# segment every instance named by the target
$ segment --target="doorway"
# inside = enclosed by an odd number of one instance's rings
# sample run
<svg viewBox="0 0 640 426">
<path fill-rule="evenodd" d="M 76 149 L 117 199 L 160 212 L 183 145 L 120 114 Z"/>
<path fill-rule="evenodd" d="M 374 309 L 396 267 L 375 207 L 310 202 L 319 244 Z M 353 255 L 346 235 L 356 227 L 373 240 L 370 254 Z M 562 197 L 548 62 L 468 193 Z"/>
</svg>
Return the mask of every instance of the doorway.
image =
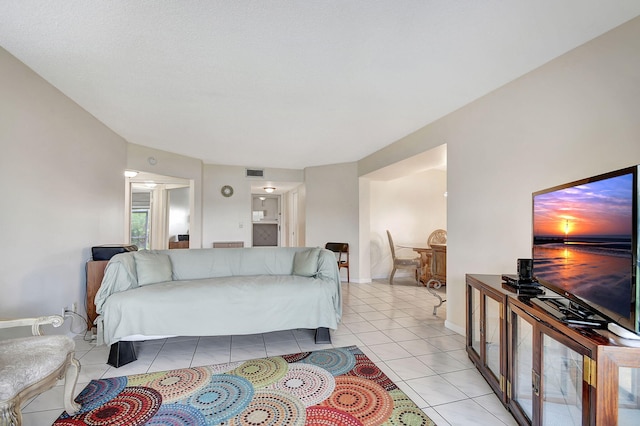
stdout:
<svg viewBox="0 0 640 426">
<path fill-rule="evenodd" d="M 252 195 L 252 246 L 257 247 L 270 247 L 280 246 L 281 240 L 280 236 L 281 226 L 281 199 L 280 195 Z"/>
<path fill-rule="evenodd" d="M 193 181 L 186 179 L 140 172 L 134 177 L 127 178 L 126 205 L 125 238 L 140 249 L 157 250 L 168 249 L 170 242 L 187 239 L 191 228 L 191 209 L 193 205 Z"/>
<path fill-rule="evenodd" d="M 415 247 L 425 245 L 430 234 L 437 229 L 447 229 L 447 145 L 443 144 L 414 156 L 361 176 L 367 188 L 368 200 L 363 206 L 368 222 L 368 233 L 365 240 L 361 241 L 362 247 L 369 246 L 369 270 L 373 279 L 386 279 L 392 270 L 391 252 L 386 234 L 387 229 L 392 233 L 396 245 Z M 415 257 L 417 254 L 412 249 L 403 249 L 400 257 Z"/>
</svg>

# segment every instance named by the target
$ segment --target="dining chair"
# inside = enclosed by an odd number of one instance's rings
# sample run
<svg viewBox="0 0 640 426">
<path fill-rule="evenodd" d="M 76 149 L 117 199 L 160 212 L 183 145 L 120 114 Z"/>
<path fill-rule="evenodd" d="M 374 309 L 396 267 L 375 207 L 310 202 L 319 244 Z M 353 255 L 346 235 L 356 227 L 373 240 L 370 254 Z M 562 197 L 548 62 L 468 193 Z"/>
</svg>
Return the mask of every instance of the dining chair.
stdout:
<svg viewBox="0 0 640 426">
<path fill-rule="evenodd" d="M 393 282 L 393 279 L 397 269 L 403 269 L 414 270 L 415 273 L 416 283 L 419 284 L 419 275 L 421 267 L 421 260 L 419 257 L 415 258 L 401 258 L 396 256 L 395 246 L 391 234 L 389 230 L 386 230 L 389 242 L 392 257 L 393 265 L 392 271 L 390 275 L 389 282 L 392 286 Z"/>
<path fill-rule="evenodd" d="M 329 242 L 325 244 L 325 248 L 337 254 L 337 263 L 339 268 L 347 268 L 347 282 L 350 282 L 349 259 L 349 243 Z M 345 255 L 345 259 L 343 259 L 343 255 Z"/>
<path fill-rule="evenodd" d="M 433 264 L 434 261 L 433 252 L 431 249 L 434 244 L 446 244 L 447 240 L 447 231 L 442 229 L 437 229 L 429 235 L 427 241 L 427 245 L 430 250 L 425 252 L 424 267 L 423 276 L 425 285 L 432 277 L 433 272 L 435 268 Z"/>
<path fill-rule="evenodd" d="M 427 242 L 429 247 L 430 247 L 434 244 L 446 244 L 447 242 L 447 231 L 442 229 L 437 229 L 431 233 L 428 238 Z"/>
</svg>

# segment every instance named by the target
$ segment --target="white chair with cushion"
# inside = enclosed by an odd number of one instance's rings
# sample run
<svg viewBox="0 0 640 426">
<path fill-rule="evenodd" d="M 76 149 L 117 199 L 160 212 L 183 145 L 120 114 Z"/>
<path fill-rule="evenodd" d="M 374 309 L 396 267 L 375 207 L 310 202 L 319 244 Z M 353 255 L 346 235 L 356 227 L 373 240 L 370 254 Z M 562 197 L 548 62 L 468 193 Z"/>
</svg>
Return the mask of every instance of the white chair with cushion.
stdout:
<svg viewBox="0 0 640 426">
<path fill-rule="evenodd" d="M 45 336 L 41 335 L 40 326 L 46 324 L 51 324 L 55 327 L 59 327 L 65 320 L 59 315 L 43 317 L 0 321 L 0 328 L 7 328 L 31 326 L 33 336 L 28 337 L 16 338 L 0 341 L 0 426 L 17 425 L 22 425 L 21 403 L 55 386 L 59 379 L 65 379 L 64 390 L 64 406 L 68 414 L 74 414 L 81 406 L 74 401 L 74 392 L 80 368 L 79 362 L 74 358 L 75 350 L 75 343 L 70 337 L 63 335 L 57 335 Z"/>
</svg>

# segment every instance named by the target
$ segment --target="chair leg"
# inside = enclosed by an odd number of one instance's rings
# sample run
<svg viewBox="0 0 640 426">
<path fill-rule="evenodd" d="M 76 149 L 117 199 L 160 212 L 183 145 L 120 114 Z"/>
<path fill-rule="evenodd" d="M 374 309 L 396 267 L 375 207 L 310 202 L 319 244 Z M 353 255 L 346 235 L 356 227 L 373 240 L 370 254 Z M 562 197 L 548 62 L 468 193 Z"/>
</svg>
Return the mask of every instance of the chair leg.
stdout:
<svg viewBox="0 0 640 426">
<path fill-rule="evenodd" d="M 393 278 L 395 274 L 396 270 L 396 268 L 394 267 L 391 272 L 389 281 L 390 285 L 393 285 Z"/>
<path fill-rule="evenodd" d="M 0 425 L 4 426 L 5 425 L 13 426 L 14 425 L 22 425 L 22 417 L 20 409 L 20 405 L 19 401 L 15 400 L 4 401 L 0 406 Z"/>
<path fill-rule="evenodd" d="M 72 415 L 78 411 L 81 407 L 81 405 L 74 401 L 75 388 L 80 370 L 80 365 L 77 359 L 71 358 L 70 364 L 67 368 L 65 375 L 64 394 L 64 405 L 65 409 L 68 414 Z"/>
<path fill-rule="evenodd" d="M 350 283 L 350 268 L 347 267 L 347 271 L 348 283 Z"/>
</svg>

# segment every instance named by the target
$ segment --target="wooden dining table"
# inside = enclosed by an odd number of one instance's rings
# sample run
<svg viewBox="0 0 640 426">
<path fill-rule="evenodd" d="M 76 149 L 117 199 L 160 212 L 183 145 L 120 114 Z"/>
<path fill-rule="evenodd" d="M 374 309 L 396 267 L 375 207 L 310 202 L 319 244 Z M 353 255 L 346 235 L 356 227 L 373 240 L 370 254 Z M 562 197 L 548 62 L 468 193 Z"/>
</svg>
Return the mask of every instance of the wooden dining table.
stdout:
<svg viewBox="0 0 640 426">
<path fill-rule="evenodd" d="M 419 254 L 421 263 L 419 280 L 424 286 L 428 282 L 431 277 L 431 264 L 432 250 L 429 246 L 425 245 L 413 244 L 409 244 L 405 245 L 401 245 L 398 247 L 408 248 L 414 251 Z"/>
</svg>

